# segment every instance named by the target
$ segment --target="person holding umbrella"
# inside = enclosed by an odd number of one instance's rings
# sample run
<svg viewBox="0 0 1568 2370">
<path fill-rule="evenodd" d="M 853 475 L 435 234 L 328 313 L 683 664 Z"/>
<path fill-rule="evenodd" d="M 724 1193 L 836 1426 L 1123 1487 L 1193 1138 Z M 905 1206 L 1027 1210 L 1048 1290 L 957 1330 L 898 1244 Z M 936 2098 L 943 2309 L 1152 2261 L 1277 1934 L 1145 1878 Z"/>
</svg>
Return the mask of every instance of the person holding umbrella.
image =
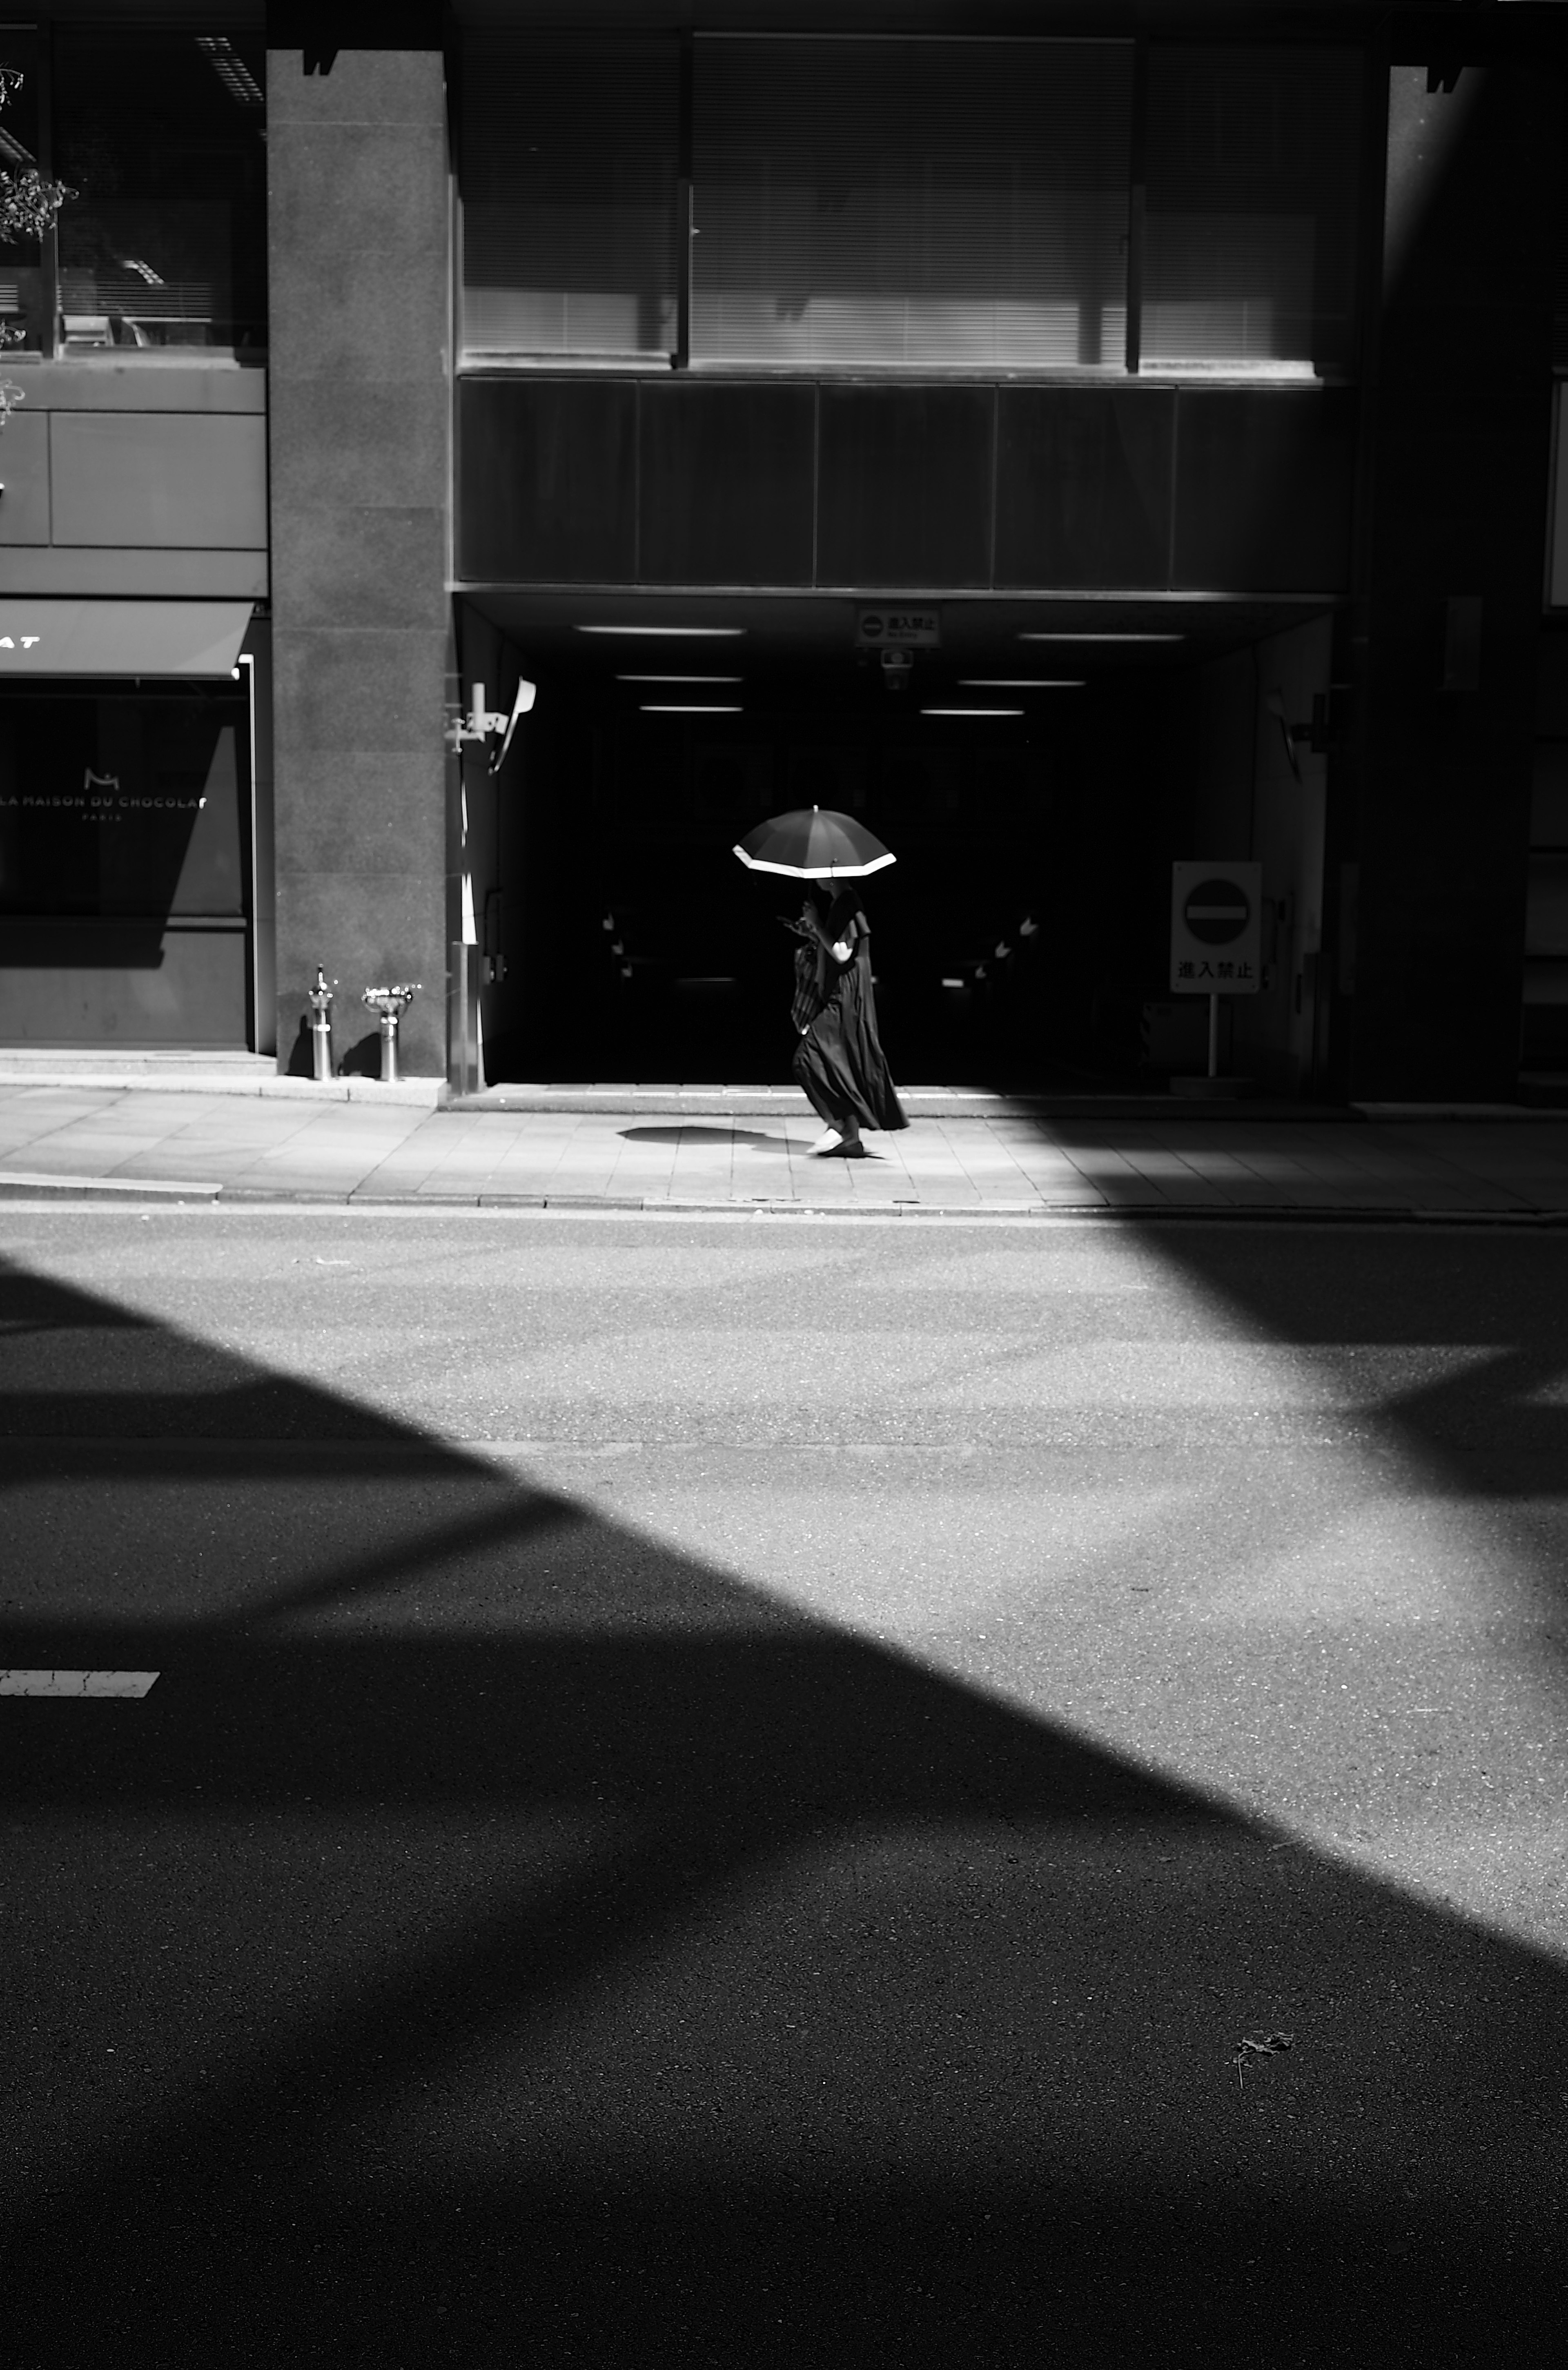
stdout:
<svg viewBox="0 0 1568 2370">
<path fill-rule="evenodd" d="M 792 1066 L 796 1078 L 825 1127 L 811 1152 L 845 1157 L 867 1157 L 860 1129 L 893 1131 L 908 1126 L 891 1076 L 877 1030 L 868 923 L 856 880 L 895 861 L 892 854 L 851 817 L 816 808 L 770 819 L 733 850 L 747 867 L 804 880 L 809 885 L 799 916 L 786 925 L 805 942 L 797 956 L 797 988 L 792 1010 L 798 1039 Z"/>
</svg>

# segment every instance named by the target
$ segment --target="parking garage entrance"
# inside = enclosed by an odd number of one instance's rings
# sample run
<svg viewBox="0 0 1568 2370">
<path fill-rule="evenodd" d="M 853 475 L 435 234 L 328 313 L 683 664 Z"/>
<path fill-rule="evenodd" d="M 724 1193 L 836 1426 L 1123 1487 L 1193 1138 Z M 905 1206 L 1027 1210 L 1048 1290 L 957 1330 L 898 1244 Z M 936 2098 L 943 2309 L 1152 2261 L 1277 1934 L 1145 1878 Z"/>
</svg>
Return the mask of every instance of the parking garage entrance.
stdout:
<svg viewBox="0 0 1568 2370">
<path fill-rule="evenodd" d="M 857 815 L 898 858 L 864 884 L 883 1043 L 901 1084 L 984 1085 L 1006 1090 L 1136 1088 L 1202 1060 L 1202 1013 L 1170 998 L 1167 964 L 1170 862 L 1195 854 L 1244 857 L 1268 837 L 1269 674 L 1327 673 L 1329 618 L 1115 609 L 1090 619 L 981 616 L 1001 604 L 943 604 L 941 642 L 895 671 L 856 640 L 853 604 L 812 603 L 837 648 L 813 648 L 712 603 L 712 620 L 604 615 L 505 622 L 540 691 L 517 755 L 500 777 L 487 932 L 504 971 L 485 1013 L 490 1080 L 767 1084 L 789 1077 L 795 882 L 744 869 L 732 846 L 766 816 L 813 803 Z M 1298 784 L 1293 832 L 1315 799 L 1317 845 L 1274 848 L 1271 888 L 1280 920 L 1320 921 L 1322 781 Z"/>
</svg>

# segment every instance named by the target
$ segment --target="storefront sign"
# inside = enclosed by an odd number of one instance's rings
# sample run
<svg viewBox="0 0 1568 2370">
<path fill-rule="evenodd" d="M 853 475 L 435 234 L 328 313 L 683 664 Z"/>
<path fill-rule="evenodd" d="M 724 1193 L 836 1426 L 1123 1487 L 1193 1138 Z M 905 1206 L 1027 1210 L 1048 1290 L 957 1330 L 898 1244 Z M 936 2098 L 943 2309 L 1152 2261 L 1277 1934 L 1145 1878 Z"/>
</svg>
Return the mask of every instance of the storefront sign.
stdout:
<svg viewBox="0 0 1568 2370">
<path fill-rule="evenodd" d="M 857 641 L 861 648 L 938 649 L 941 641 L 940 610 L 932 608 L 887 607 L 862 607 L 858 611 Z"/>
<path fill-rule="evenodd" d="M 1188 860 L 1173 864 L 1170 947 L 1170 990 L 1176 994 L 1256 995 L 1260 985 L 1261 954 L 1262 868 L 1260 864 Z"/>
<path fill-rule="evenodd" d="M 189 676 L 231 677 L 253 610 L 251 603 L 134 600 L 31 600 L 0 599 L 0 675 Z"/>
</svg>

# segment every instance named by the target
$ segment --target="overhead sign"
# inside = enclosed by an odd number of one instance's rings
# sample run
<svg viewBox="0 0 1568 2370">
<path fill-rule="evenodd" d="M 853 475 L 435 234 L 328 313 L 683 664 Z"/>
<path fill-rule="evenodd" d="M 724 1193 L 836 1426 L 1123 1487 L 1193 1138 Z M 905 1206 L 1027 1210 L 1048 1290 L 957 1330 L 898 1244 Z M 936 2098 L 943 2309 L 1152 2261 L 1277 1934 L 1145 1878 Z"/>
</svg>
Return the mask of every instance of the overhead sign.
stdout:
<svg viewBox="0 0 1568 2370">
<path fill-rule="evenodd" d="M 858 609 L 857 641 L 862 647 L 940 649 L 941 645 L 940 611 L 935 608 L 880 606 Z"/>
<path fill-rule="evenodd" d="M 1186 860 L 1173 864 L 1170 947 L 1170 988 L 1174 994 L 1243 995 L 1258 993 L 1261 971 L 1262 868 L 1259 863 Z"/>
</svg>

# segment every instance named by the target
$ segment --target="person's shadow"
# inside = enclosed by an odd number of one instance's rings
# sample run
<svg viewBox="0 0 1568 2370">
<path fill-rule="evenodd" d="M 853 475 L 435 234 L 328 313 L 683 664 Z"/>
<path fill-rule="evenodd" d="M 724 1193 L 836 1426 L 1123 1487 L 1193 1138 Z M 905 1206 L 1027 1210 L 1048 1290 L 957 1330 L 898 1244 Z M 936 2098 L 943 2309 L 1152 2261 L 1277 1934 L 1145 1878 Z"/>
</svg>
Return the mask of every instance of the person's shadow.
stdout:
<svg viewBox="0 0 1568 2370">
<path fill-rule="evenodd" d="M 676 1122 L 666 1125 L 633 1126 L 617 1132 L 628 1141 L 678 1145 L 732 1143 L 788 1151 L 789 1138 L 762 1131 L 693 1123 Z"/>
</svg>

